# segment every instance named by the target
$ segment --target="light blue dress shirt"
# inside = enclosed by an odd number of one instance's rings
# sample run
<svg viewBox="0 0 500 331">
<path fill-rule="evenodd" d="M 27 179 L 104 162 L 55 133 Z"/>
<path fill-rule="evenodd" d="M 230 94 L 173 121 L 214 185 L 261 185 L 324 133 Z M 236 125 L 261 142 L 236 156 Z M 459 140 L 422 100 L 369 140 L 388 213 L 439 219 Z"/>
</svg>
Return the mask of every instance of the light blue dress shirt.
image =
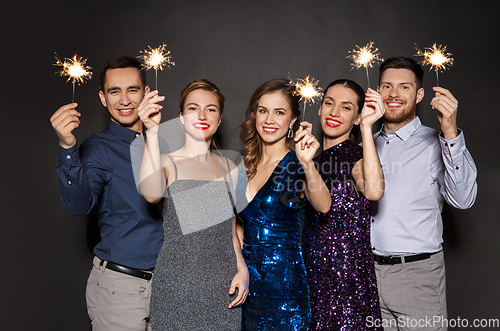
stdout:
<svg viewBox="0 0 500 331">
<path fill-rule="evenodd" d="M 372 204 L 372 217 L 371 238 L 373 253 L 380 255 L 397 255 L 430 252 L 436 252 L 442 249 L 442 240 L 443 227 L 441 215 L 444 199 L 453 207 L 464 209 L 471 207 L 475 200 L 477 192 L 477 168 L 465 144 L 464 136 L 461 131 L 456 138 L 449 140 L 445 139 L 435 130 L 423 125 L 417 116 L 413 121 L 393 133 L 385 134 L 382 127 L 374 136 L 377 151 L 383 168 L 385 179 L 385 193 L 382 199 Z"/>
</svg>

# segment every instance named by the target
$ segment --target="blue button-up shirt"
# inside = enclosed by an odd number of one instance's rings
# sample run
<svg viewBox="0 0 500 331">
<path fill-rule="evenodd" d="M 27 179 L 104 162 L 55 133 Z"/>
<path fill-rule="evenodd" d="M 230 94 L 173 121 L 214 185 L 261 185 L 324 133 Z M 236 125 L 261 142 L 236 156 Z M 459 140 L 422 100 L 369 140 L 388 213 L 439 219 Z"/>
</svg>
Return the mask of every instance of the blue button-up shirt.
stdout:
<svg viewBox="0 0 500 331">
<path fill-rule="evenodd" d="M 477 170 L 474 162 L 465 145 L 465 140 L 462 132 L 455 138 L 450 140 L 444 139 L 436 130 L 422 125 L 418 117 L 397 131 L 387 135 L 382 129 L 374 135 L 375 144 L 383 168 L 385 180 L 385 193 L 382 199 L 372 203 L 372 225 L 371 232 L 373 251 L 380 255 L 396 255 L 412 253 L 436 252 L 442 249 L 442 235 L 443 227 L 441 215 L 444 199 L 453 207 L 462 209 L 469 208 L 474 203 L 477 192 L 476 176 Z"/>
<path fill-rule="evenodd" d="M 93 134 L 81 144 L 79 149 L 75 146 L 69 149 L 59 148 L 59 161 L 57 167 L 61 197 L 68 211 L 75 215 L 85 215 L 93 209 L 97 212 L 101 241 L 94 247 L 94 252 L 100 259 L 116 263 L 133 268 L 145 270 L 152 270 L 156 263 L 157 256 L 163 242 L 163 235 L 162 218 L 157 206 L 149 204 L 137 190 L 131 165 L 130 146 L 134 139 L 142 134 L 126 128 L 110 120 L 108 125 L 102 132 Z"/>
</svg>

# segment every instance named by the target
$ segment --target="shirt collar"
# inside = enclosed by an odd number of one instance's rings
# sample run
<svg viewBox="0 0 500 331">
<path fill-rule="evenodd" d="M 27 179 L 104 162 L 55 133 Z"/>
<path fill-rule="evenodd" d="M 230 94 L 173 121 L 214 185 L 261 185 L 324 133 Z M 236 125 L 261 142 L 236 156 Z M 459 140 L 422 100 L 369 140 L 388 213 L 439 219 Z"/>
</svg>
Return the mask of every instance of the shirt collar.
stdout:
<svg viewBox="0 0 500 331">
<path fill-rule="evenodd" d="M 117 137 L 126 142 L 129 144 L 131 144 L 138 134 L 142 134 L 141 133 L 127 128 L 122 126 L 110 119 L 108 125 L 110 132 L 117 136 Z"/>
<path fill-rule="evenodd" d="M 401 128 L 394 132 L 392 133 L 394 134 L 404 141 L 405 141 L 422 125 L 420 120 L 418 116 L 416 116 L 415 119 L 410 122 Z M 382 124 L 382 126 L 378 133 L 377 132 L 377 137 L 381 135 L 387 136 L 384 131 L 384 124 Z"/>
</svg>

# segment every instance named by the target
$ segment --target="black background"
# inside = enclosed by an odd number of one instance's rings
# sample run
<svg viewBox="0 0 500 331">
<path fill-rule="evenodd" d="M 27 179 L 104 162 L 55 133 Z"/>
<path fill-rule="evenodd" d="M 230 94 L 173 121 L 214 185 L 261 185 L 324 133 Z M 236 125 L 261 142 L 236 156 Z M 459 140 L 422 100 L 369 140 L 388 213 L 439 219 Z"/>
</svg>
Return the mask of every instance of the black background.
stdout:
<svg viewBox="0 0 500 331">
<path fill-rule="evenodd" d="M 91 81 L 75 88 L 82 123 L 76 134 L 79 142 L 106 125 L 109 116 L 98 100 L 98 74 L 105 61 L 117 55 L 138 56 L 141 49 L 166 43 L 177 65 L 158 74 L 158 88 L 165 97 L 163 118 L 176 117 L 181 89 L 195 79 L 206 78 L 217 84 L 226 97 L 225 114 L 221 128 L 222 148 L 241 150 L 233 132 L 242 119 L 251 94 L 262 82 L 275 77 L 303 78 L 307 75 L 319 79 L 322 88 L 336 78 L 352 78 L 367 88 L 365 69 L 351 70 L 347 51 L 373 40 L 384 58 L 400 55 L 411 57 L 416 53 L 414 43 L 423 48 L 435 42 L 447 45 L 455 60 L 454 66 L 440 75 L 440 85 L 451 90 L 459 101 L 458 122 L 479 170 L 477 201 L 471 209 L 463 211 L 445 207 L 444 216 L 449 318 L 473 319 L 500 318 L 499 262 L 500 258 L 498 203 L 500 179 L 498 137 L 499 109 L 498 105 L 499 3 L 495 1 L 405 1 L 399 0 L 304 1 L 82 1 L 14 2 L 4 6 L 2 29 L 2 102 L 4 151 L 1 166 L 4 179 L 1 217 L 3 225 L 1 245 L 3 254 L 2 283 L 2 330 L 90 330 L 90 323 L 86 313 L 85 287 L 93 256 L 86 244 L 87 218 L 68 215 L 60 199 L 55 169 L 57 158 L 57 140 L 48 119 L 61 105 L 71 102 L 71 84 L 55 74 L 54 52 L 63 57 L 71 57 L 75 52 L 87 59 L 95 74 Z M 437 117 L 429 105 L 436 80 L 434 72 L 427 72 L 423 83 L 427 93 L 417 111 L 424 124 L 439 129 Z M 315 125 L 315 134 L 319 135 L 318 104 L 307 107 L 306 118 Z M 378 65 L 370 71 L 372 87 L 377 85 Z M 148 73 L 149 84 L 154 87 L 154 70 Z"/>
</svg>

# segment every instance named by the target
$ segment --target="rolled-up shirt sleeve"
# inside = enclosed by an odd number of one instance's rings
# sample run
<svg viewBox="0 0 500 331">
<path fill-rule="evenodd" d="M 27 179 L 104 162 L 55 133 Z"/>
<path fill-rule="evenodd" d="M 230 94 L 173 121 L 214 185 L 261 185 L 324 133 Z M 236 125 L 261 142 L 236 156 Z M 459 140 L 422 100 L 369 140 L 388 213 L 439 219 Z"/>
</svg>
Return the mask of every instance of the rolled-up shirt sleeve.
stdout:
<svg viewBox="0 0 500 331">
<path fill-rule="evenodd" d="M 437 177 L 439 181 L 440 191 L 446 201 L 455 208 L 464 209 L 470 208 L 474 204 L 477 193 L 477 169 L 473 159 L 466 147 L 464 135 L 460 129 L 459 135 L 455 138 L 450 140 L 446 139 L 440 133 L 439 138 L 441 149 L 440 158 L 441 156 L 444 167 L 439 170 Z"/>
</svg>

